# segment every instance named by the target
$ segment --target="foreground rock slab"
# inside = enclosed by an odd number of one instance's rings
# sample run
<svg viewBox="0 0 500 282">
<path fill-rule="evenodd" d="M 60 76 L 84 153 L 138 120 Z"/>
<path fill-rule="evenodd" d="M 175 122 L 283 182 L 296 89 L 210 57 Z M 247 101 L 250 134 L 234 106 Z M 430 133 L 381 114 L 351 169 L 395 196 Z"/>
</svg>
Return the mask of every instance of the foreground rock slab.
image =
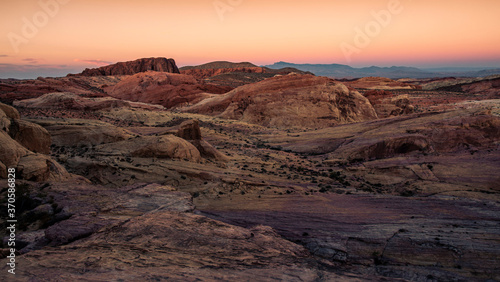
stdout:
<svg viewBox="0 0 500 282">
<path fill-rule="evenodd" d="M 319 194 L 308 196 L 296 194 L 296 195 L 268 197 L 250 200 L 248 196 L 233 196 L 231 200 L 224 199 L 210 203 L 199 200 L 196 205 L 208 216 L 228 223 L 246 227 L 262 224 L 271 226 L 287 239 L 302 244 L 317 257 L 342 263 L 348 268 L 366 273 L 370 269 L 383 276 L 414 281 L 483 281 L 489 279 L 496 280 L 500 279 L 496 261 L 500 254 L 500 205 L 496 202 L 484 202 L 446 197 L 414 198 L 366 195 L 351 195 Z"/>
</svg>

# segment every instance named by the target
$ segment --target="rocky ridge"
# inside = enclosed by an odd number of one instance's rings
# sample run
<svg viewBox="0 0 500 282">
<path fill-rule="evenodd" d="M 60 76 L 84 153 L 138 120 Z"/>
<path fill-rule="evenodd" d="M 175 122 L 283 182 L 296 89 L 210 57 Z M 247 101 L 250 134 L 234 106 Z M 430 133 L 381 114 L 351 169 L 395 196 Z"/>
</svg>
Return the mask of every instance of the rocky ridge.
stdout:
<svg viewBox="0 0 500 282">
<path fill-rule="evenodd" d="M 375 109 L 376 113 L 379 118 L 384 118 L 394 116 L 410 114 L 414 112 L 414 107 L 411 103 L 409 99 L 408 95 L 394 95 L 392 92 L 383 90 L 370 90 L 364 92 L 363 95 L 368 99 Z"/>
<path fill-rule="evenodd" d="M 342 80 L 345 84 L 349 86 L 357 89 L 382 90 L 393 90 L 400 89 L 398 90 L 407 89 L 418 89 L 422 88 L 418 85 L 398 81 L 383 77 L 365 77 L 360 79 L 350 80 Z"/>
<path fill-rule="evenodd" d="M 106 92 L 112 97 L 123 100 L 134 101 L 162 105 L 169 108 L 192 104 L 217 94 L 225 93 L 233 88 L 216 86 L 200 82 L 190 75 L 148 71 L 130 76 L 124 79 L 112 87 L 106 88 Z"/>
<path fill-rule="evenodd" d="M 85 69 L 82 73 L 70 76 L 108 76 L 129 75 L 133 75 L 142 72 L 151 71 L 164 72 L 175 73 L 179 73 L 179 70 L 174 60 L 161 57 L 156 58 L 144 58 L 132 61 L 125 62 L 121 62 L 114 64 L 97 68 L 89 69 Z"/>
<path fill-rule="evenodd" d="M 23 100 L 33 98 L 37 98 L 45 94 L 57 92 L 65 92 L 74 94 L 85 97 L 103 97 L 108 96 L 104 93 L 103 88 L 115 84 L 121 80 L 121 77 L 113 76 L 86 77 L 80 76 L 75 76 L 73 77 L 47 78 L 40 77 L 33 80 L 24 80 L 20 81 L 16 80 L 0 80 L 0 101 L 10 104 L 16 100 Z"/>
<path fill-rule="evenodd" d="M 309 75 L 299 75 L 292 74 L 267 79 L 258 83 L 242 86 L 225 94 L 206 99 L 192 106 L 186 107 L 181 110 L 185 112 L 204 114 L 248 122 L 265 126 L 282 128 L 293 127 L 326 127 L 344 123 L 368 120 L 377 118 L 375 111 L 367 99 L 357 92 L 349 89 L 344 85 L 328 78 Z"/>
</svg>

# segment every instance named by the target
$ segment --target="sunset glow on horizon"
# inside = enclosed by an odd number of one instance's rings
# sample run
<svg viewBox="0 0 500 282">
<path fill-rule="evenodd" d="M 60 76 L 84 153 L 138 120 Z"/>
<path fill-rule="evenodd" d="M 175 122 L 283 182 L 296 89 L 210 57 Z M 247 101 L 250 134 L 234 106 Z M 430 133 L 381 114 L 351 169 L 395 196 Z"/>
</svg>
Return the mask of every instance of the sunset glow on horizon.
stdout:
<svg viewBox="0 0 500 282">
<path fill-rule="evenodd" d="M 500 1 L 492 0 L 467 1 L 395 0 L 316 1 L 208 0 L 177 1 L 163 0 L 136 1 L 128 0 L 115 1 L 79 0 L 24 0 L 3 2 L 0 6 L 0 77 L 4 78 L 39 72 L 41 76 L 62 75 L 112 63 L 147 57 L 162 57 L 173 58 L 179 66 L 203 64 L 212 61 L 246 61 L 261 65 L 282 61 L 297 63 L 334 63 L 355 66 L 385 66 L 400 65 L 422 67 L 461 66 L 500 68 Z"/>
</svg>

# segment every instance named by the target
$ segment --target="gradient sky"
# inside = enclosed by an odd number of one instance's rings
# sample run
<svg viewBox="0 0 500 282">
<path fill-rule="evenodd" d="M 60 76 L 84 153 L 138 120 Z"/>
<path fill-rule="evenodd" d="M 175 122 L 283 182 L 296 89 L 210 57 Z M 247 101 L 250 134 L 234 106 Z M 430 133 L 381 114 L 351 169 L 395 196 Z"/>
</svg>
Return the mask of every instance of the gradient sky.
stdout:
<svg viewBox="0 0 500 282">
<path fill-rule="evenodd" d="M 86 68 L 145 57 L 161 57 L 174 58 L 179 66 L 200 64 L 216 60 L 247 61 L 260 65 L 283 61 L 298 63 L 339 63 L 358 67 L 375 65 L 382 66 L 401 65 L 423 67 L 457 66 L 486 67 L 500 67 L 500 0 L 349 0 L 312 0 L 308 1 L 284 0 L 186 0 L 182 1 L 160 0 L 20 0 L 16 1 L 2 1 L 0 5 L 0 78 L 13 77 L 61 76 L 71 72 L 79 72 Z M 374 13 L 391 14 L 383 25 L 377 23 Z M 391 13 L 389 5 L 398 5 L 398 13 Z M 363 42 L 359 30 L 366 34 L 367 26 L 369 33 Z M 354 53 L 348 56 L 343 51 L 346 47 Z"/>
</svg>

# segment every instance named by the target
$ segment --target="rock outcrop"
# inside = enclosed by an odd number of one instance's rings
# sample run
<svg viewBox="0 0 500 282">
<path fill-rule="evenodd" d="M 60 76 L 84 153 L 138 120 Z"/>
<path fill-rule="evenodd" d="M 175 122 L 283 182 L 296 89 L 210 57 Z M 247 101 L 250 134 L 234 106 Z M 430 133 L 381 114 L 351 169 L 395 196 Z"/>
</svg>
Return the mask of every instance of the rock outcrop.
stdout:
<svg viewBox="0 0 500 282">
<path fill-rule="evenodd" d="M 195 105 L 182 109 L 186 112 L 206 114 L 231 119 L 239 120 L 260 125 L 280 128 L 299 127 L 315 128 L 332 126 L 344 123 L 376 119 L 377 115 L 369 101 L 359 93 L 334 80 L 324 77 L 317 77 L 310 75 L 298 75 L 293 74 L 271 78 L 254 84 L 242 86 L 222 95 L 206 99 Z"/>
<path fill-rule="evenodd" d="M 18 179 L 22 179 L 36 181 L 60 180 L 69 178 L 70 174 L 60 165 L 46 154 L 50 153 L 50 147 L 51 141 L 50 136 L 46 130 L 40 126 L 26 121 L 15 118 L 9 118 L 2 109 L 6 108 L 9 113 L 9 116 L 18 117 L 19 113 L 13 108 L 0 103 L 0 123 L 2 123 L 2 127 L 0 131 L 0 178 L 7 178 L 6 169 L 10 167 L 16 168 Z"/>
<path fill-rule="evenodd" d="M 206 79 L 215 76 L 227 73 L 257 74 L 269 74 L 268 78 L 275 75 L 286 75 L 291 73 L 304 74 L 311 74 L 311 73 L 298 70 L 293 68 L 273 69 L 262 67 L 235 67 L 233 68 L 222 68 L 204 69 L 192 68 L 194 69 L 181 70 L 181 74 L 190 75 L 198 79 Z M 262 80 L 267 77 L 262 76 Z"/>
<path fill-rule="evenodd" d="M 268 225 L 279 231 L 281 235 L 292 241 L 299 242 L 318 258 L 350 266 L 357 265 L 372 266 L 372 271 L 387 278 L 372 279 L 378 281 L 472 281 L 497 280 L 500 276 L 495 258 L 500 254 L 499 244 L 488 242 L 498 237 L 498 230 L 495 223 L 499 220 L 499 205 L 490 201 L 482 208 L 483 203 L 453 197 L 435 198 L 420 197 L 412 198 L 390 196 L 380 197 L 365 195 L 339 195 L 334 192 L 307 197 L 295 196 L 261 199 L 256 204 L 243 197 L 236 197 L 209 207 L 199 207 L 208 216 L 225 222 L 246 226 L 262 224 Z M 327 279 L 325 281 L 349 281 L 352 279 Z"/>
<path fill-rule="evenodd" d="M 44 181 L 60 181 L 71 177 L 64 167 L 47 155 L 39 154 L 28 154 L 22 157 L 21 157 L 17 165 L 18 169 L 17 168 L 18 173 L 22 178 L 26 180 L 39 182 Z"/>
<path fill-rule="evenodd" d="M 199 162 L 201 158 L 200 152 L 189 142 L 181 138 L 171 135 L 166 135 L 162 136 L 143 136 L 122 141 L 98 146 L 96 148 L 99 153 L 118 156 L 129 156 L 143 158 L 152 158 L 185 159 L 194 162 Z"/>
<path fill-rule="evenodd" d="M 6 167 L 11 167 L 17 165 L 21 157 L 28 154 L 29 151 L 23 147 L 17 142 L 10 137 L 6 131 L 0 130 L 0 139 L 2 146 L 0 146 L 0 162 Z M 2 174 L 6 173 L 3 169 Z"/>
<path fill-rule="evenodd" d="M 465 84 L 461 85 L 461 88 L 464 92 L 476 95 L 483 95 L 487 97 L 492 99 L 496 99 L 500 98 L 500 78 L 495 78 L 493 79 L 486 79 L 482 81 L 469 84 Z"/>
<path fill-rule="evenodd" d="M 52 120 L 48 119 L 43 120 L 39 119 L 34 119 L 30 122 L 36 123 L 47 129 L 51 136 L 53 145 L 60 147 L 91 147 L 97 145 L 122 141 L 129 139 L 135 136 L 133 133 L 124 129 L 105 122 L 81 119 Z"/>
<path fill-rule="evenodd" d="M 14 107 L 1 103 L 0 104 L 0 109 L 5 115 L 7 117 L 11 119 L 20 119 L 20 115 L 18 111 Z"/>
<path fill-rule="evenodd" d="M 472 153 L 477 150 L 495 149 L 500 139 L 500 118 L 483 111 L 473 110 L 456 111 L 441 113 L 415 114 L 387 119 L 383 119 L 372 122 L 367 122 L 344 126 L 340 129 L 329 129 L 322 132 L 325 136 L 314 137 L 310 136 L 299 142 L 291 142 L 284 144 L 284 149 L 290 149 L 295 152 L 314 154 L 326 154 L 330 153 L 337 158 L 353 161 L 364 161 L 389 158 L 397 156 L 457 153 L 463 152 Z"/>
<path fill-rule="evenodd" d="M 165 205 L 160 208 L 144 213 L 114 223 L 100 217 L 76 216 L 48 228 L 45 232 L 45 237 L 53 244 L 65 244 L 80 238 L 85 238 L 59 247 L 57 252 L 44 249 L 30 252 L 18 258 L 18 262 L 25 267 L 16 271 L 16 275 L 25 278 L 51 280 L 63 276 L 70 280 L 87 279 L 122 280 L 152 279 L 197 280 L 234 280 L 291 279 L 312 280 L 318 275 L 315 268 L 301 261 L 311 255 L 301 246 L 281 238 L 273 229 L 265 226 L 257 226 L 251 229 L 239 227 L 188 212 L 180 212 Z M 322 272 L 321 276 L 335 280 L 336 275 Z M 33 258 L 44 256 L 43 262 Z M 174 197 L 176 192 L 170 192 Z"/>
<path fill-rule="evenodd" d="M 168 59 L 161 57 L 156 58 L 144 58 L 132 61 L 122 62 L 98 68 L 86 69 L 81 73 L 76 75 L 87 76 L 104 76 L 127 75 L 131 75 L 136 74 L 142 72 L 151 71 L 164 72 L 175 73 L 179 73 L 179 70 L 174 60 L 175 59 Z"/>
<path fill-rule="evenodd" d="M 200 140 L 202 139 L 201 132 L 199 125 L 199 121 L 197 120 L 188 120 L 181 123 L 181 124 L 177 132 L 177 136 L 186 140 Z"/>
<path fill-rule="evenodd" d="M 241 67 L 239 68 L 229 68 L 207 69 L 197 69 L 181 70 L 182 75 L 183 74 L 190 75 L 198 79 L 204 79 L 212 77 L 218 75 L 226 73 L 231 73 L 235 72 L 244 73 L 265 73 L 266 71 L 264 68 L 260 67 Z"/>
<path fill-rule="evenodd" d="M 68 92 L 57 92 L 53 93 L 45 94 L 37 98 L 27 99 L 14 102 L 14 105 L 18 107 L 40 109 L 54 109 L 73 110 L 88 111 L 107 110 L 115 108 L 130 107 L 131 105 L 124 101 L 108 98 L 87 98 Z"/>
<path fill-rule="evenodd" d="M 201 132 L 198 120 L 187 120 L 181 124 L 179 130 L 178 128 L 177 136 L 184 139 L 188 141 L 196 147 L 200 153 L 202 157 L 216 160 L 225 162 L 229 160 L 229 158 L 220 152 L 214 147 L 210 144 L 204 140 L 202 140 Z"/>
<path fill-rule="evenodd" d="M 433 80 L 429 82 L 424 81 L 422 87 L 425 90 L 434 90 L 466 93 L 484 96 L 488 98 L 498 98 L 500 94 L 500 75 L 490 75 L 492 76 L 473 78 L 457 78 L 453 77 L 442 79 Z"/>
<path fill-rule="evenodd" d="M 8 79 L 0 80 L 0 101 L 11 104 L 14 100 L 22 100 L 40 97 L 45 94 L 57 92 L 68 92 L 87 97 L 102 97 L 106 96 L 103 90 L 104 87 L 111 86 L 115 84 L 121 80 L 121 77 L 113 76 L 85 77 L 83 76 L 78 76 L 74 77 L 69 77 L 47 78 L 40 77 L 32 80 L 10 80 Z"/>
<path fill-rule="evenodd" d="M 358 89 L 373 89 L 386 90 L 417 89 L 421 89 L 421 86 L 403 82 L 393 80 L 388 78 L 382 77 L 365 77 L 355 80 L 349 80 L 345 81 L 345 84 L 351 87 Z"/>
<path fill-rule="evenodd" d="M 369 90 L 364 93 L 364 96 L 368 99 L 375 109 L 379 118 L 386 118 L 386 117 L 403 115 L 413 113 L 415 108 L 411 104 L 408 95 L 396 95 L 389 91 L 381 90 Z"/>
<path fill-rule="evenodd" d="M 19 119 L 14 119 L 11 123 L 9 130 L 9 135 L 15 140 L 27 149 L 36 153 L 50 154 L 51 137 L 48 131 L 44 128 L 34 123 Z"/>
<path fill-rule="evenodd" d="M 107 89 L 106 90 L 109 95 L 118 99 L 163 105 L 168 108 L 196 103 L 214 95 L 209 93 L 219 94 L 227 92 L 227 88 L 210 85 L 201 83 L 193 77 L 188 75 L 149 71 L 142 73 L 136 74 L 126 78 L 114 86 Z"/>
<path fill-rule="evenodd" d="M 272 69 L 265 67 L 259 67 L 253 64 L 249 63 L 214 62 L 196 66 L 189 66 L 180 68 L 180 73 L 190 75 L 198 79 L 202 79 L 206 82 L 215 85 L 235 88 L 247 84 L 258 82 L 276 75 L 286 75 L 291 73 L 302 74 L 311 74 L 313 73 L 303 71 L 293 68 Z"/>
</svg>

